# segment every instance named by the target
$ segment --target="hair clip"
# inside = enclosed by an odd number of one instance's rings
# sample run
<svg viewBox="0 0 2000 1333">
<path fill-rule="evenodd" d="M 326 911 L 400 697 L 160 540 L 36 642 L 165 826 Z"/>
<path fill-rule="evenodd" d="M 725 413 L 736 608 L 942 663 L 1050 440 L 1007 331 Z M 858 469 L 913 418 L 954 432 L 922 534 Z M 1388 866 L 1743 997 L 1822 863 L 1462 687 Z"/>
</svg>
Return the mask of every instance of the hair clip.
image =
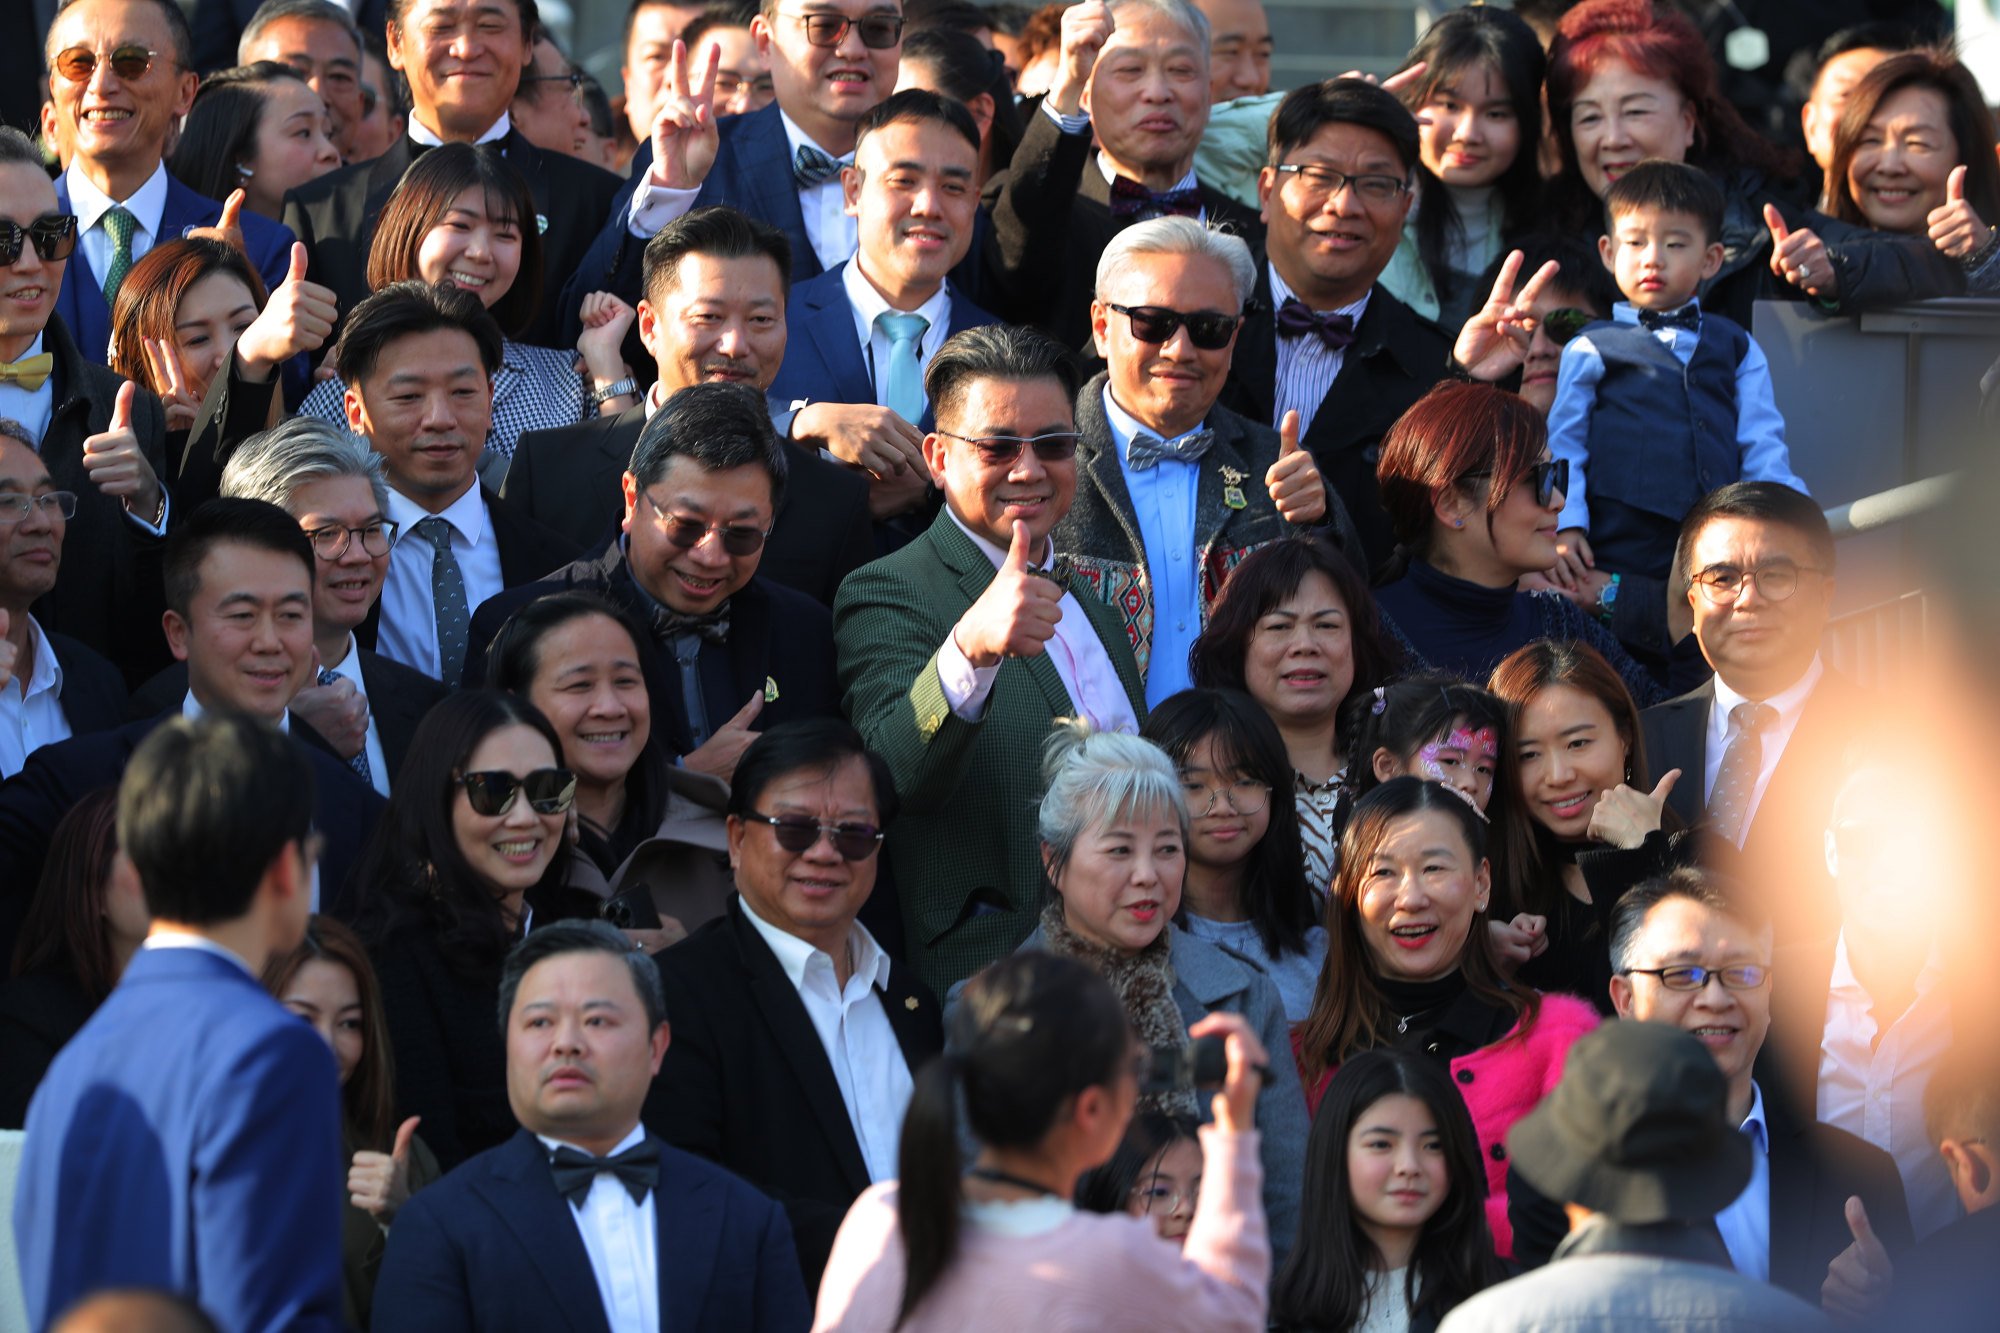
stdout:
<svg viewBox="0 0 2000 1333">
<path fill-rule="evenodd" d="M 1385 687 L 1379 685 L 1373 689 L 1373 701 L 1370 707 L 1371 714 L 1378 716 L 1384 712 L 1386 707 Z"/>
</svg>

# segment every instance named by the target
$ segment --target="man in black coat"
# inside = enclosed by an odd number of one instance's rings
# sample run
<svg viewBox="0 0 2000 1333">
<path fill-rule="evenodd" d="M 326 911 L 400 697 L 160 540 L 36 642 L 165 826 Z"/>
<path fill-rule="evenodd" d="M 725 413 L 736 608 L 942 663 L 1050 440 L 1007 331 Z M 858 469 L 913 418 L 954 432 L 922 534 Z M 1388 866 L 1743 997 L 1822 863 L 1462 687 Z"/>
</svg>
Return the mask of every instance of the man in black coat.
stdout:
<svg viewBox="0 0 2000 1333">
<path fill-rule="evenodd" d="M 768 390 L 785 353 L 788 247 L 781 234 L 730 208 L 706 208 L 671 223 L 645 246 L 646 296 L 638 303 L 638 332 L 660 376 L 642 402 L 622 413 L 563 428 L 525 433 L 519 440 L 500 493 L 534 519 L 593 550 L 617 534 L 624 509 L 622 483 L 642 428 L 670 396 L 693 383 L 741 383 Z M 821 457 L 818 440 L 802 442 L 786 454 L 790 474 L 758 570 L 763 577 L 802 591 L 829 607 L 842 578 L 875 557 L 866 474 Z M 874 405 L 817 404 L 795 415 L 852 418 L 881 413 Z"/>
<path fill-rule="evenodd" d="M 1209 117 L 1209 23 L 1187 0 L 1076 5 L 1064 15 L 1058 81 L 1033 115 L 1008 170 L 988 181 L 983 198 L 993 217 L 992 242 L 987 249 L 989 280 L 978 293 L 981 304 L 1007 320 L 1035 324 L 1072 349 L 1086 346 L 1099 257 L 1112 237 L 1131 222 L 1174 213 L 1225 226 L 1256 247 L 1265 228 L 1248 210 L 1196 178 L 1193 158 Z"/>
<path fill-rule="evenodd" d="M 542 298 L 535 320 L 521 336 L 527 342 L 547 341 L 561 328 L 560 292 L 565 278 L 576 270 L 621 187 L 617 177 L 580 159 L 539 149 L 512 127 L 507 113 L 522 74 L 531 64 L 530 15 L 512 0 L 498 0 L 516 21 L 489 27 L 481 10 L 436 0 L 407 0 L 387 27 L 391 62 L 408 80 L 413 104 L 406 136 L 379 158 L 346 167 L 288 193 L 284 221 L 309 248 L 314 279 L 334 290 L 345 313 L 368 294 L 367 259 L 380 210 L 412 160 L 439 142 L 493 143 L 528 184 L 535 201 L 543 262 Z"/>
<path fill-rule="evenodd" d="M 892 960 L 856 916 L 876 886 L 881 829 L 895 817 L 896 794 L 886 765 L 847 723 L 828 719 L 780 727 L 755 741 L 738 766 L 730 804 L 729 847 L 738 893 L 724 915 L 657 957 L 674 1036 L 644 1109 L 647 1127 L 669 1143 L 717 1161 L 786 1206 L 808 1288 L 816 1290 L 841 1218 L 862 1189 L 896 1175 L 901 1123 L 917 1071 L 943 1048 L 938 1001 L 907 968 Z M 801 890 L 797 877 L 811 877 L 815 892 Z"/>
<path fill-rule="evenodd" d="M 1223 402 L 1243 415 L 1277 427 L 1288 410 L 1300 413 L 1301 441 L 1355 520 L 1368 568 L 1381 564 L 1394 547 L 1374 477 L 1381 438 L 1396 419 L 1447 374 L 1451 347 L 1443 330 L 1419 316 L 1377 282 L 1400 242 L 1418 162 L 1418 130 L 1413 117 L 1392 94 L 1360 80 L 1342 79 L 1298 88 L 1282 101 L 1271 122 L 1269 161 L 1259 180 L 1268 251 L 1237 345 Z"/>
<path fill-rule="evenodd" d="M 511 588 L 481 606 L 472 623 L 469 684 L 483 679 L 483 655 L 512 611 L 549 592 L 578 587 L 600 592 L 651 628 L 655 649 L 648 684 L 653 704 L 653 734 L 689 767 L 728 780 L 757 730 L 789 719 L 839 716 L 830 610 L 804 594 L 758 577 L 759 562 L 787 481 L 789 448 L 775 437 L 762 396 L 742 384 L 696 384 L 668 400 L 643 429 L 624 481 L 623 532 L 595 559 L 577 562 L 539 583 Z"/>
</svg>

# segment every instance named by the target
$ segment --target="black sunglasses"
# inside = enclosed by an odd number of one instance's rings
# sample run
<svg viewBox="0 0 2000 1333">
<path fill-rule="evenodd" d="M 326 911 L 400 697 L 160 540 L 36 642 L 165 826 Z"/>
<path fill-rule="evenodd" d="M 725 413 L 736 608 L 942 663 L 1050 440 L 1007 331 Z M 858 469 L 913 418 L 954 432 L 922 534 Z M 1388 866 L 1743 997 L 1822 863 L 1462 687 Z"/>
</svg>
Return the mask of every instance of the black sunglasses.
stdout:
<svg viewBox="0 0 2000 1333">
<path fill-rule="evenodd" d="M 861 861 L 875 853 L 884 836 L 881 830 L 866 824 L 827 824 L 802 816 L 773 816 L 750 812 L 741 817 L 747 821 L 761 823 L 771 827 L 778 845 L 787 852 L 802 854 L 814 846 L 823 835 L 829 837 L 836 852 L 845 861 Z"/>
<path fill-rule="evenodd" d="M 108 58 L 114 74 L 122 81 L 137 81 L 147 74 L 153 60 L 159 53 L 136 44 L 124 44 L 113 49 Z M 77 83 L 87 82 L 93 75 L 99 62 L 99 56 L 88 47 L 76 46 L 58 53 L 53 57 L 52 66 L 66 80 Z"/>
<path fill-rule="evenodd" d="M 74 252 L 78 237 L 78 218 L 67 214 L 40 218 L 24 227 L 12 221 L 0 220 L 0 267 L 8 267 L 19 261 L 25 243 L 32 243 L 35 253 L 46 262 L 55 262 L 68 259 Z"/>
<path fill-rule="evenodd" d="M 1583 309 L 1572 307 L 1563 307 L 1548 312 L 1541 320 L 1541 327 L 1551 342 L 1559 346 L 1565 345 L 1581 333 L 1587 325 L 1597 321 L 1598 317 Z"/>
<path fill-rule="evenodd" d="M 970 437 L 939 429 L 936 434 L 967 443 L 973 447 L 982 465 L 992 467 L 1012 465 L 1020 456 L 1024 449 L 1032 447 L 1037 459 L 1045 463 L 1062 462 L 1074 458 L 1080 438 L 1075 432 L 1051 432 L 1031 437 L 1003 436 Z"/>
<path fill-rule="evenodd" d="M 1131 307 L 1107 302 L 1107 308 L 1128 316 L 1133 337 L 1147 344 L 1164 344 L 1185 324 L 1190 340 L 1197 349 L 1220 350 L 1228 346 L 1242 321 L 1242 316 L 1217 312 L 1184 313 L 1170 308 L 1154 306 Z"/>
<path fill-rule="evenodd" d="M 731 556 L 746 556 L 756 553 L 765 543 L 769 531 L 750 527 L 707 523 L 699 519 L 668 513 L 649 494 L 641 492 L 659 516 L 664 533 L 670 543 L 682 550 L 690 550 L 701 544 L 711 532 L 716 533 L 724 551 Z"/>
<path fill-rule="evenodd" d="M 831 48 L 839 45 L 851 27 L 858 31 L 864 47 L 875 50 L 885 50 L 898 46 L 905 24 L 904 17 L 889 15 L 869 15 L 856 20 L 837 14 L 816 13 L 799 17 L 804 27 L 808 43 L 816 47 Z"/>
<path fill-rule="evenodd" d="M 467 772 L 455 779 L 466 791 L 468 802 L 475 813 L 487 817 L 504 815 L 511 807 L 518 792 L 525 791 L 531 808 L 538 814 L 551 815 L 567 812 L 573 801 L 577 783 L 575 774 L 563 768 L 544 768 L 520 776 L 504 771 Z"/>
<path fill-rule="evenodd" d="M 1557 491 L 1567 493 L 1569 486 L 1569 460 L 1542 460 L 1530 466 L 1522 479 L 1533 485 L 1538 507 L 1549 508 Z M 1480 470 L 1463 474 L 1463 480 L 1491 479 L 1491 470 Z"/>
</svg>

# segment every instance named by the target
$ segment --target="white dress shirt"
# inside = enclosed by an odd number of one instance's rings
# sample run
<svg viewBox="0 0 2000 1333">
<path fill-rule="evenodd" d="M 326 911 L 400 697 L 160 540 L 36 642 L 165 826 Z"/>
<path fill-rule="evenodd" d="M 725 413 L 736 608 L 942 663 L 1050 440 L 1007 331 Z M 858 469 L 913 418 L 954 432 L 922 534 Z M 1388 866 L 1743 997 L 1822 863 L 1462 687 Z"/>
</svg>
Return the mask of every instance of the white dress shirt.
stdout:
<svg viewBox="0 0 2000 1333">
<path fill-rule="evenodd" d="M 1138 733 L 1138 722 L 1118 674 L 1074 592 L 1066 591 L 1059 602 L 1060 618 L 1046 649 L 1073 706 L 1096 730 Z M 1001 664 L 975 669 L 949 632 L 936 654 L 941 687 L 949 708 L 963 721 L 978 722 L 983 715 Z M 1006 552 L 967 527 L 954 512 L 950 517 L 998 569 L 1005 563 Z"/>
<path fill-rule="evenodd" d="M 1957 1194 L 1924 1125 L 1923 1098 L 1926 1087 L 1952 1044 L 1952 1022 L 1940 964 L 1935 953 L 1918 974 L 1913 1003 L 1883 1029 L 1870 996 L 1852 971 L 1843 928 L 1835 949 L 1817 1079 L 1816 1118 L 1863 1138 L 1894 1157 L 1903 1180 L 1915 1234 L 1919 1240 L 1962 1216 Z"/>
<path fill-rule="evenodd" d="M 607 1324 L 613 1333 L 661 1333 L 660 1286 L 658 1270 L 657 1201 L 653 1192 L 636 1201 L 615 1173 L 598 1173 L 582 1202 L 569 1204 L 593 1271 Z M 636 1125 L 609 1155 L 616 1155 L 642 1143 L 647 1135 L 643 1125 Z M 577 1147 L 543 1135 L 536 1136 L 552 1156 L 559 1147 Z"/>
<path fill-rule="evenodd" d="M 87 280 L 101 290 L 112 256 L 115 243 L 100 222 L 113 206 L 121 205 L 135 218 L 136 226 L 131 241 L 131 256 L 134 263 L 158 242 L 168 190 L 168 173 L 164 163 L 126 200 L 114 200 L 101 192 L 73 162 L 65 175 L 72 211 L 76 215 L 79 235 L 78 248 L 88 267 Z M 87 360 L 100 360 L 103 349 L 82 348 Z M 71 282 L 85 276 L 72 270 L 68 276 Z"/>
<path fill-rule="evenodd" d="M 872 1184 L 897 1178 L 901 1126 L 913 1088 L 912 1075 L 882 1003 L 880 990 L 889 984 L 890 960 L 858 920 L 852 926 L 847 945 L 853 969 L 844 988 L 838 983 L 831 955 L 761 919 L 745 897 L 739 899 L 746 917 L 772 951 L 801 1000 L 826 1053 Z"/>
<path fill-rule="evenodd" d="M 885 376 L 880 368 L 887 365 L 892 345 L 889 336 L 875 324 L 876 318 L 892 309 L 886 299 L 861 272 L 858 257 L 842 270 L 843 285 L 855 320 L 856 330 L 874 387 L 874 401 L 879 405 L 888 406 L 883 400 Z M 926 318 L 928 326 L 918 342 L 919 384 L 921 389 L 924 372 L 948 336 L 952 298 L 948 283 L 941 283 L 938 292 L 912 312 Z"/>
<path fill-rule="evenodd" d="M 11 776 L 22 768 L 28 755 L 41 746 L 68 738 L 72 733 L 60 703 L 62 672 L 51 644 L 32 615 L 27 616 L 27 644 L 34 663 L 28 677 L 16 676 L 0 689 L 0 779 Z"/>
<path fill-rule="evenodd" d="M 446 141 L 422 122 L 414 112 L 407 119 L 406 135 L 412 142 L 429 147 L 439 146 Z M 480 144 L 495 142 L 506 137 L 511 128 L 510 113 L 503 111 L 498 120 L 473 142 Z"/>
<path fill-rule="evenodd" d="M 204 952 L 229 961 L 255 979 L 258 975 L 240 955 L 207 937 L 192 933 L 155 926 L 140 946 L 142 950 L 183 949 Z"/>
<path fill-rule="evenodd" d="M 389 794 L 389 765 L 383 748 L 372 706 L 369 710 L 365 744 L 371 784 L 378 793 L 386 798 Z M 350 632 L 344 654 L 338 662 L 327 664 L 327 669 L 352 682 L 357 691 L 366 702 L 367 691 L 359 660 L 358 645 Z"/>
<path fill-rule="evenodd" d="M 815 186 L 796 190 L 806 234 L 823 270 L 829 270 L 853 257 L 858 247 L 858 220 L 846 213 L 842 181 L 838 174 Z M 628 212 L 627 229 L 634 236 L 645 241 L 691 210 L 700 189 L 672 189 L 654 183 L 650 169 L 635 187 Z M 806 145 L 851 166 L 853 153 L 837 154 L 812 140 L 782 109 L 779 116 L 787 139 L 789 159 L 795 161 L 800 147 Z"/>
<path fill-rule="evenodd" d="M 1751 1140 L 1753 1168 L 1750 1181 L 1737 1199 L 1715 1217 L 1715 1221 L 1737 1273 L 1762 1281 L 1770 1280 L 1771 1197 L 1770 1192 L 1769 1136 L 1760 1089 L 1753 1080 L 1753 1102 L 1749 1113 L 1739 1128 Z"/>
<path fill-rule="evenodd" d="M 0 416 L 14 420 L 25 427 L 30 437 L 29 442 L 38 447 L 52 420 L 54 403 L 53 378 L 32 391 L 13 381 L 0 381 Z M 45 352 L 44 335 L 38 334 L 22 355 L 22 360 Z"/>
<path fill-rule="evenodd" d="M 1345 349 L 1331 349 L 1316 334 L 1290 339 L 1275 334 L 1276 352 L 1272 426 L 1277 429 L 1288 410 L 1298 411 L 1300 435 L 1303 439 L 1344 364 Z M 1297 299 L 1274 265 L 1266 261 L 1274 315 L 1287 299 Z M 1358 328 L 1372 294 L 1372 288 L 1357 301 L 1327 313 L 1348 315 Z"/>
<path fill-rule="evenodd" d="M 1776 710 L 1777 716 L 1761 735 L 1761 767 L 1744 812 L 1741 831 L 1745 843 L 1765 791 L 1812 693 L 1825 671 L 1817 653 L 1804 675 L 1787 690 L 1761 701 Z M 1703 805 L 1711 798 L 1733 728 L 1731 715 L 1736 706 L 1749 700 L 1731 688 L 1718 673 L 1714 678 L 1714 695 L 1709 714 L 1704 754 Z"/>
<path fill-rule="evenodd" d="M 1145 572 L 1152 594 L 1152 639 L 1146 678 L 1146 699 L 1149 710 L 1192 684 L 1188 663 L 1189 652 L 1203 625 L 1199 550 L 1197 544 L 1196 513 L 1201 462 L 1162 457 L 1150 468 L 1135 471 L 1128 456 L 1135 437 L 1160 435 L 1119 406 L 1108 386 L 1102 391 L 1102 404 L 1145 553 Z"/>
<path fill-rule="evenodd" d="M 415 535 L 415 524 L 432 515 L 391 487 L 387 515 L 400 525 L 383 587 L 377 652 L 441 680 L 431 573 L 436 550 L 426 538 Z M 469 615 L 503 588 L 499 551 L 481 489 L 476 483 L 439 515 L 452 527 L 451 546 L 461 572 Z"/>
</svg>

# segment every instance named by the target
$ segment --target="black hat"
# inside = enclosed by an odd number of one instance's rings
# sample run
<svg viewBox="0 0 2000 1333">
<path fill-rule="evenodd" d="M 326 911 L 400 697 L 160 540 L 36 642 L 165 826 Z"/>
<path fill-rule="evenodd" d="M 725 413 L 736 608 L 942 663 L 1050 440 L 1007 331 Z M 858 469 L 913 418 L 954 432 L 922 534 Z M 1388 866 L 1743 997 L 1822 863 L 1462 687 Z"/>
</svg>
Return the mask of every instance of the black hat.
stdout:
<svg viewBox="0 0 2000 1333">
<path fill-rule="evenodd" d="M 1553 1200 L 1578 1204 L 1627 1224 L 1705 1220 L 1725 1208 L 1743 1192 L 1752 1174 L 1752 1146 L 1727 1116 L 1727 1083 L 1711 1055 L 1693 1036 L 1671 1025 L 1626 1020 L 1608 1023 L 1578 1040 L 1570 1050 L 1559 1085 L 1535 1110 L 1514 1125 L 1506 1140 L 1510 1157 L 1523 1179 Z"/>
</svg>

